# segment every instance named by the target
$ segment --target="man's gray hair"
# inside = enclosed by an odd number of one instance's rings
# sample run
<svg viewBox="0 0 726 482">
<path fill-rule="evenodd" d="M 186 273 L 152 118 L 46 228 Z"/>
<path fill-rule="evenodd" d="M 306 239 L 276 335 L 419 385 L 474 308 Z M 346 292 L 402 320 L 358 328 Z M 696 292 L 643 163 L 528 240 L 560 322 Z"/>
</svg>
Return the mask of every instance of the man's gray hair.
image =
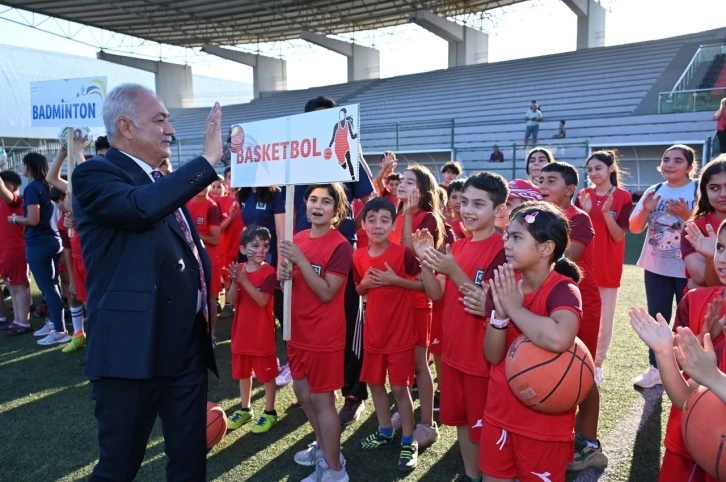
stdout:
<svg viewBox="0 0 726 482">
<path fill-rule="evenodd" d="M 138 118 L 137 99 L 140 93 L 148 93 L 158 98 L 156 93 L 148 88 L 138 84 L 129 83 L 125 83 L 117 86 L 108 93 L 104 102 L 103 109 L 103 119 L 108 139 L 112 142 L 115 138 L 117 133 L 117 123 L 118 119 L 123 118 L 128 119 L 138 128 L 140 123 Z"/>
</svg>

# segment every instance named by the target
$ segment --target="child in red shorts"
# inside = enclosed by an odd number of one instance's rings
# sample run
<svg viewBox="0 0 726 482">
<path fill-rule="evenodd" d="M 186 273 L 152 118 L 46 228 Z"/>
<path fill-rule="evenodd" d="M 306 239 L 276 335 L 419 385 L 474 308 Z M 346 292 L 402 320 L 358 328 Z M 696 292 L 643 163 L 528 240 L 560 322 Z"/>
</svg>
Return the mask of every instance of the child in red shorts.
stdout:
<svg viewBox="0 0 726 482">
<path fill-rule="evenodd" d="M 664 388 L 673 404 L 666 433 L 666 450 L 658 482 L 716 482 L 716 478 L 697 465 L 689 454 L 681 435 L 680 410 L 693 391 L 700 385 L 707 386 L 726 403 L 726 385 L 723 371 L 726 371 L 726 361 L 723 356 L 726 349 L 726 343 L 720 341 L 720 350 L 714 350 L 712 340 L 717 343 L 723 333 L 724 291 L 722 287 L 702 288 L 689 291 L 678 306 L 677 320 L 687 322 L 690 326 L 676 326 L 675 344 L 674 335 L 665 319 L 659 313 L 655 321 L 643 307 L 630 309 L 631 324 L 641 339 L 655 354 Z M 726 243 L 726 231 L 721 223 L 717 233 L 717 247 L 714 259 L 714 265 L 721 284 L 726 284 L 726 254 L 722 248 Z M 716 352 L 720 354 L 719 370 L 715 369 Z M 679 364 L 684 373 L 680 373 Z M 693 333 L 699 333 L 698 338 Z"/>
<path fill-rule="evenodd" d="M 241 409 L 236 411 L 229 419 L 228 427 L 231 431 L 237 429 L 254 418 L 254 414 L 250 407 L 251 399 L 252 374 L 253 370 L 259 382 L 264 384 L 265 394 L 265 410 L 253 429 L 253 433 L 266 433 L 276 424 L 278 419 L 275 409 L 275 399 L 276 389 L 275 378 L 278 374 L 276 354 L 275 325 L 273 310 L 273 295 L 277 283 L 276 270 L 265 261 L 270 248 L 271 235 L 268 229 L 253 224 L 243 231 L 240 249 L 247 258 L 247 262 L 243 264 L 232 263 L 229 268 L 230 280 L 228 299 L 236 308 L 231 333 L 232 370 L 233 378 L 238 379 L 240 385 Z"/>
<path fill-rule="evenodd" d="M 543 167 L 540 187 L 543 199 L 560 207 L 564 212 L 570 223 L 570 245 L 566 253 L 567 258 L 576 263 L 583 272 L 583 277 L 578 286 L 582 295 L 583 317 L 577 335 L 587 347 L 594 359 L 596 355 L 600 328 L 601 308 L 601 299 L 593 267 L 594 238 L 595 234 L 590 217 L 583 211 L 572 204 L 572 199 L 579 183 L 579 178 L 576 167 L 562 162 L 553 162 Z M 590 467 L 607 467 L 608 461 L 597 437 L 600 401 L 599 396 L 599 389 L 596 384 L 579 407 L 578 415 L 580 432 L 576 437 L 574 458 L 567 470 L 580 471 Z"/>
<path fill-rule="evenodd" d="M 22 198 L 17 194 L 22 183 L 19 175 L 13 171 L 2 171 L 0 175 L 0 236 L 0 273 L 10 293 L 14 319 L 0 323 L 0 328 L 4 330 L 6 336 L 16 336 L 32 332 L 29 317 L 30 296 L 28 274 L 28 265 L 26 259 L 24 233 L 23 227 L 12 223 L 13 216 L 23 216 Z"/>
<path fill-rule="evenodd" d="M 464 185 L 460 211 L 464 226 L 470 235 L 446 246 L 446 254 L 434 249 L 430 233 L 419 231 L 414 238 L 414 246 L 424 268 L 423 278 L 427 293 L 434 301 L 443 300 L 442 334 L 443 346 L 440 380 L 441 401 L 439 417 L 442 424 L 456 427 L 459 445 L 465 468 L 465 476 L 478 481 L 481 477 L 479 466 L 479 441 L 489 382 L 489 365 L 482 355 L 485 333 L 482 319 L 465 311 L 460 301 L 461 290 L 479 289 L 492 277 L 494 270 L 505 262 L 503 238 L 495 229 L 496 219 L 505 213 L 508 190 L 506 180 L 498 174 L 479 172 L 468 178 Z"/>
<path fill-rule="evenodd" d="M 366 203 L 361 212 L 362 222 L 367 235 L 368 247 L 356 250 L 353 256 L 353 274 L 358 294 L 367 297 L 365 320 L 363 365 L 360 377 L 370 388 L 380 428 L 359 443 L 362 449 L 370 450 L 394 444 L 395 433 L 392 424 L 387 391 L 385 386 L 387 374 L 398 409 L 402 427 L 401 449 L 398 464 L 399 470 L 406 472 L 414 470 L 417 464 L 418 445 L 413 436 L 414 426 L 413 404 L 408 386 L 413 383 L 415 368 L 414 347 L 417 339 L 414 326 L 413 291 L 423 291 L 419 262 L 411 249 L 391 243 L 388 239 L 394 227 L 396 216 L 395 206 L 385 198 L 374 198 Z"/>
<path fill-rule="evenodd" d="M 426 167 L 418 165 L 410 165 L 403 174 L 397 193 L 399 200 L 398 214 L 401 215 L 389 239 L 390 241 L 413 249 L 412 239 L 415 232 L 420 229 L 426 229 L 431 233 L 437 249 L 443 246 L 445 230 L 437 183 L 432 173 Z M 425 448 L 439 440 L 439 427 L 433 419 L 434 405 L 434 394 L 433 379 L 429 366 L 429 350 L 432 326 L 432 302 L 426 293 L 414 293 L 414 314 L 417 337 L 415 352 L 416 362 L 416 382 L 420 403 L 420 422 L 416 427 L 414 435 L 420 449 Z M 394 414 L 393 421 L 394 427 L 400 426 L 400 414 Z"/>
<path fill-rule="evenodd" d="M 523 334 L 537 346 L 555 353 L 566 352 L 574 342 L 582 315 L 580 292 L 577 286 L 581 273 L 576 265 L 564 256 L 569 243 L 569 223 L 561 209 L 546 202 L 527 202 L 514 209 L 510 216 L 507 238 L 504 246 L 507 263 L 496 270 L 484 302 L 482 297 L 484 290 L 471 291 L 463 298 L 467 311 L 488 317 L 484 346 L 485 357 L 491 364 L 489 385 L 481 433 L 479 465 L 486 477 L 505 481 L 536 482 L 564 482 L 568 463 L 572 458 L 575 418 L 575 409 L 562 413 L 541 413 L 527 406 L 516 397 L 509 386 L 505 371 L 505 356 L 515 339 Z M 515 275 L 515 269 L 521 273 L 521 282 Z"/>
<path fill-rule="evenodd" d="M 281 281 L 292 280 L 291 338 L 286 345 L 295 394 L 315 432 L 316 440 L 306 449 L 294 455 L 295 463 L 306 466 L 316 466 L 316 471 L 302 482 L 322 480 L 329 482 L 348 482 L 344 459 L 340 451 L 340 420 L 335 407 L 335 390 L 343 388 L 344 379 L 344 356 L 346 329 L 344 302 L 344 288 L 351 268 L 352 246 L 335 227 L 346 217 L 348 206 L 346 194 L 341 183 L 310 185 L 305 193 L 306 214 L 312 225 L 311 229 L 298 232 L 291 241 L 285 240 L 280 245 L 278 254 L 286 260 L 280 264 L 279 277 Z"/>
<path fill-rule="evenodd" d="M 211 274 L 209 290 L 209 296 L 213 304 L 221 291 L 222 277 L 218 246 L 220 241 L 222 217 L 220 210 L 216 203 L 208 198 L 209 185 L 188 202 L 186 206 L 209 255 L 211 263 Z M 210 322 L 213 344 L 217 344 L 214 332 L 218 314 L 216 305 L 210 308 Z"/>
<path fill-rule="evenodd" d="M 72 340 L 63 348 L 62 353 L 72 353 L 85 347 L 86 343 L 86 338 L 83 325 L 84 321 L 86 297 L 86 271 L 82 256 L 81 237 L 75 229 L 75 224 L 72 213 L 72 205 L 71 198 L 68 194 L 68 182 L 59 175 L 66 158 L 65 152 L 61 151 L 49 168 L 46 179 L 52 186 L 64 195 L 58 205 L 63 214 L 58 224 L 58 229 L 64 244 L 63 263 L 67 270 L 70 285 L 69 290 L 69 305 L 74 331 Z M 83 140 L 76 140 L 74 144 L 76 162 L 84 162 Z"/>
</svg>

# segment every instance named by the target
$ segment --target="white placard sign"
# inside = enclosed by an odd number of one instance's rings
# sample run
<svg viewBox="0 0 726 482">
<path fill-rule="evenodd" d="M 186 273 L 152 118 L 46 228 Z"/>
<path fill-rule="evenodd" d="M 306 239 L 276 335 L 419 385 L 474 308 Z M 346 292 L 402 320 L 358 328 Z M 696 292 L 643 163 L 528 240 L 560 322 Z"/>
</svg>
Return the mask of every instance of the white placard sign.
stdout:
<svg viewBox="0 0 726 482">
<path fill-rule="evenodd" d="M 233 187 L 246 187 L 358 181 L 359 131 L 359 106 L 355 104 L 257 122 L 235 124 L 231 125 L 231 183 Z"/>
<path fill-rule="evenodd" d="M 106 96 L 107 86 L 106 77 L 90 77 L 84 78 L 31 82 L 31 103 L 32 127 L 78 127 L 82 126 L 93 127 L 103 127 L 102 108 Z"/>
</svg>

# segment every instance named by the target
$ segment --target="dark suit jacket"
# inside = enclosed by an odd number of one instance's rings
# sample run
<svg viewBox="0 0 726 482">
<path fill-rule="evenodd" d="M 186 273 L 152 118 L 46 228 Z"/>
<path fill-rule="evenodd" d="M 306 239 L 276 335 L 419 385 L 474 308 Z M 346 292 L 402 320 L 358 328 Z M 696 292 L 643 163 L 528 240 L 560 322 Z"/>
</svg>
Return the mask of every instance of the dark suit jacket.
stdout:
<svg viewBox="0 0 726 482">
<path fill-rule="evenodd" d="M 209 335 L 194 327 L 199 284 L 197 263 L 173 214 L 176 209 L 181 208 L 189 225 L 203 264 L 208 286 L 211 269 L 209 258 L 185 207 L 186 202 L 217 178 L 216 172 L 203 157 L 197 158 L 155 183 L 131 158 L 112 147 L 103 158 L 86 161 L 75 169 L 72 176 L 73 210 L 87 271 L 88 344 L 85 374 L 90 378 L 110 377 L 136 379 L 146 379 L 158 376 L 178 376 L 181 372 L 187 350 L 193 337 L 203 337 L 206 366 L 217 373 Z"/>
</svg>

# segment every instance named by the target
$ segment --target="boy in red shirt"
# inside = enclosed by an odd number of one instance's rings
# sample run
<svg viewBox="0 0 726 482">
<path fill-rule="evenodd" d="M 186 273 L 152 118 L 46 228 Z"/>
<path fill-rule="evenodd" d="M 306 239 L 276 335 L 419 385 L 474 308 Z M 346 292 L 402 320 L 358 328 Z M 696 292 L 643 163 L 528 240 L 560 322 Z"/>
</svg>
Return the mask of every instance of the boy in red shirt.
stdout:
<svg viewBox="0 0 726 482">
<path fill-rule="evenodd" d="M 21 184 L 21 177 L 13 171 L 2 171 L 0 176 L 0 237 L 0 273 L 10 291 L 14 320 L 10 320 L 0 323 L 0 329 L 4 329 L 6 336 L 15 336 L 33 332 L 29 320 L 29 307 L 31 301 L 28 278 L 28 267 L 25 252 L 24 228 L 11 222 L 13 216 L 23 216 L 22 198 L 17 194 Z"/>
<path fill-rule="evenodd" d="M 466 238 L 466 234 L 462 228 L 462 220 L 460 212 L 461 204 L 461 198 L 464 187 L 464 179 L 458 179 L 451 182 L 446 189 L 448 200 L 446 207 L 448 216 L 447 221 L 451 226 L 457 239 Z"/>
<path fill-rule="evenodd" d="M 211 277 L 209 289 L 209 296 L 213 303 L 221 292 L 222 276 L 218 247 L 220 240 L 220 226 L 222 222 L 222 215 L 217 204 L 208 197 L 209 187 L 207 187 L 188 202 L 186 206 L 209 255 L 211 262 Z M 210 311 L 210 324 L 213 343 L 216 344 L 214 331 L 216 327 L 217 315 L 217 310 L 214 305 Z"/>
<path fill-rule="evenodd" d="M 466 284 L 481 286 L 492 277 L 495 269 L 505 262 L 503 237 L 495 230 L 495 220 L 505 212 L 508 187 L 502 175 L 486 172 L 478 172 L 465 181 L 461 199 L 461 216 L 464 227 L 470 235 L 446 247 L 445 255 L 434 248 L 430 234 L 419 231 L 414 239 L 414 246 L 423 266 L 423 279 L 427 294 L 434 300 L 444 299 L 442 323 L 442 367 L 440 376 L 440 423 L 457 427 L 457 434 L 466 474 L 471 480 L 480 480 L 479 455 L 479 443 L 489 380 L 489 366 L 482 353 L 485 336 L 485 328 L 480 318 L 465 311 L 459 289 Z"/>
<path fill-rule="evenodd" d="M 572 199 L 579 183 L 579 176 L 575 167 L 565 162 L 554 162 L 542 167 L 540 187 L 543 200 L 559 206 L 564 212 L 570 223 L 570 244 L 565 254 L 567 258 L 576 263 L 583 272 L 583 276 L 578 285 L 582 298 L 583 315 L 577 335 L 583 342 L 594 357 L 597 351 L 601 309 L 601 299 L 593 268 L 594 232 L 590 218 L 586 213 L 572 204 Z M 597 437 L 597 431 L 599 415 L 599 388 L 594 386 L 589 395 L 579 407 L 580 433 L 576 436 L 574 461 L 568 465 L 568 470 L 579 471 L 589 467 L 606 467 L 608 462 Z"/>
<path fill-rule="evenodd" d="M 370 387 L 380 429 L 360 442 L 360 447 L 369 450 L 393 444 L 395 435 L 392 423 L 388 397 L 385 385 L 387 374 L 398 409 L 402 427 L 401 449 L 398 465 L 399 470 L 407 472 L 414 470 L 417 464 L 418 444 L 413 438 L 414 422 L 413 405 L 408 386 L 413 383 L 415 372 L 415 361 L 414 348 L 417 340 L 413 307 L 413 291 L 423 291 L 419 262 L 410 248 L 391 243 L 388 239 L 395 225 L 396 209 L 390 201 L 384 198 L 374 198 L 366 203 L 361 214 L 368 242 L 367 248 L 359 248 L 353 255 L 353 274 L 358 295 L 367 296 L 363 366 L 360 379 Z"/>
<path fill-rule="evenodd" d="M 240 382 L 241 410 L 236 410 L 229 420 L 228 427 L 231 431 L 237 429 L 254 418 L 254 414 L 250 407 L 251 400 L 252 372 L 254 371 L 259 382 L 264 384 L 265 394 L 265 410 L 253 429 L 253 433 L 264 433 L 269 431 L 278 421 L 275 405 L 276 386 L 275 378 L 278 374 L 276 354 L 275 325 L 273 310 L 274 301 L 273 297 L 277 281 L 276 270 L 265 261 L 270 248 L 271 235 L 268 229 L 253 224 L 242 233 L 240 250 L 247 258 L 247 262 L 243 264 L 232 263 L 229 268 L 231 282 L 228 293 L 228 301 L 236 306 L 231 335 L 232 376 Z"/>
<path fill-rule="evenodd" d="M 239 204 L 236 198 L 237 190 L 230 187 L 231 179 L 231 168 L 227 167 L 224 172 L 224 188 L 225 194 L 217 202 L 222 215 L 222 222 L 220 225 L 221 236 L 218 251 L 219 251 L 220 265 L 222 268 L 228 267 L 232 263 L 238 260 L 240 245 L 240 236 L 244 227 L 244 223 L 242 218 Z M 225 298 L 225 303 L 224 312 L 231 315 L 232 305 Z M 222 272 L 225 287 L 229 284 L 228 273 L 223 269 Z"/>
</svg>

